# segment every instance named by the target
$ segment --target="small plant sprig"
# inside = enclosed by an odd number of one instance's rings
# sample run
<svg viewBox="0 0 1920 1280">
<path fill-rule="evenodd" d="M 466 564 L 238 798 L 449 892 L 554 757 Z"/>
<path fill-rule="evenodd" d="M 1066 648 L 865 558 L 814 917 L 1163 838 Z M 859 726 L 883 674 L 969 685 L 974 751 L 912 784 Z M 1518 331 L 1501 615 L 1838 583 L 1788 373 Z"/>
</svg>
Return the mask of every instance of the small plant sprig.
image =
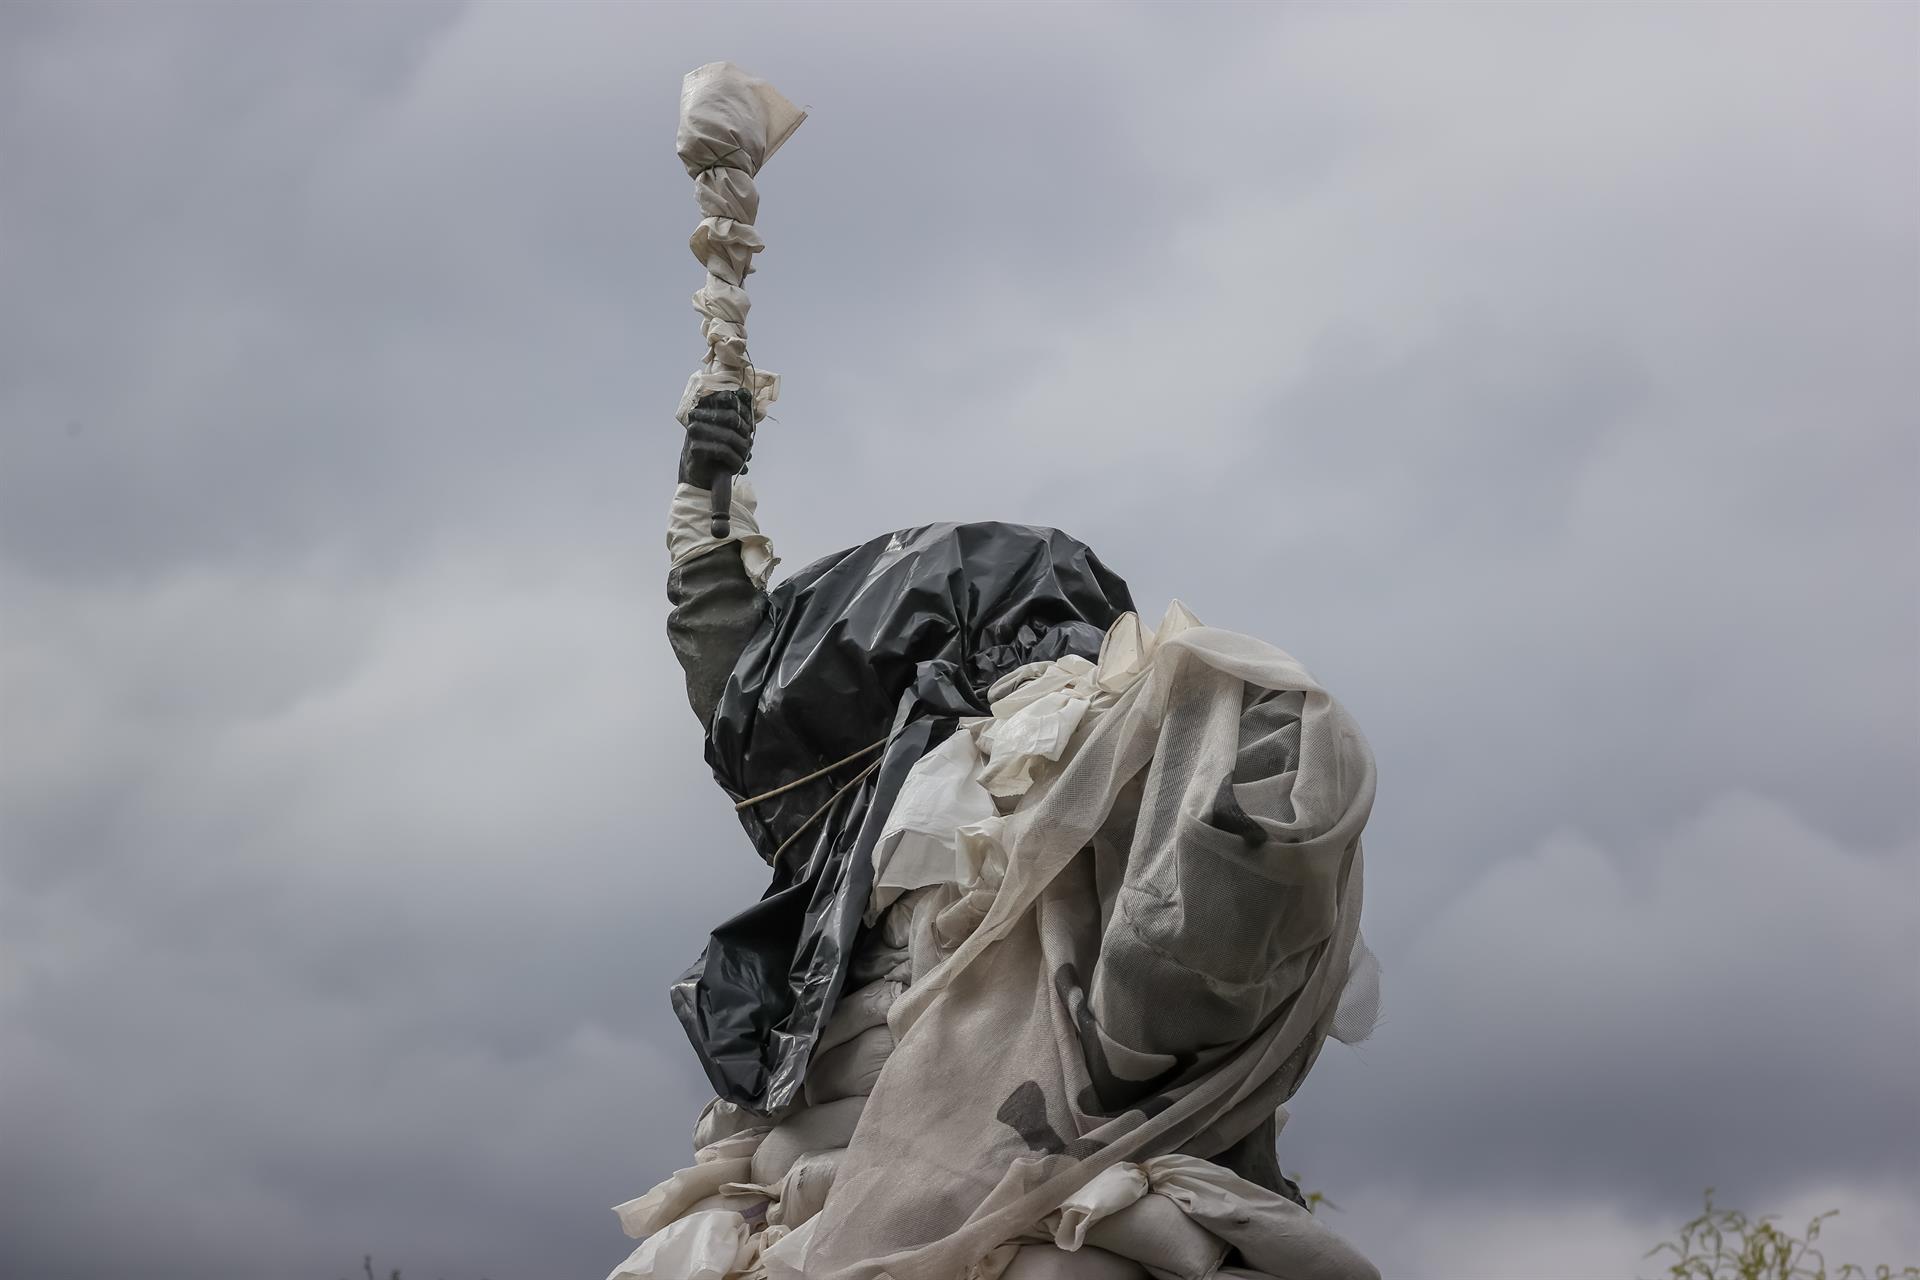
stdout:
<svg viewBox="0 0 1920 1280">
<path fill-rule="evenodd" d="M 373 1268 L 370 1255 L 363 1255 L 362 1267 L 365 1280 L 380 1280 Z M 389 1274 L 388 1280 L 401 1280 L 401 1270 L 395 1267 Z"/>
<path fill-rule="evenodd" d="M 1662 1274 L 1669 1280 L 1895 1280 L 1920 1276 L 1920 1267 L 1910 1266 L 1897 1270 L 1885 1263 L 1871 1270 L 1849 1263 L 1830 1273 L 1823 1252 L 1816 1246 L 1824 1222 L 1840 1211 L 1832 1210 L 1813 1217 L 1801 1238 L 1775 1225 L 1776 1214 L 1753 1218 L 1713 1203 L 1714 1188 L 1706 1189 L 1703 1212 L 1680 1228 L 1679 1239 L 1654 1246 L 1644 1257 L 1671 1254 L 1673 1260 Z"/>
</svg>

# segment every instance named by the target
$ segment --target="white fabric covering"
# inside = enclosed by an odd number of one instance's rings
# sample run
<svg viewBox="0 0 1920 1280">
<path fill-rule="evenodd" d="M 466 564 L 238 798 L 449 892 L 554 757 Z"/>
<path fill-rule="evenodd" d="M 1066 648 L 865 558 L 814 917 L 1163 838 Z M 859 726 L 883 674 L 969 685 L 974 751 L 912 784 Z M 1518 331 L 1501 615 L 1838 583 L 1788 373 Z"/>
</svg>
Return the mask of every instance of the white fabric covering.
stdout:
<svg viewBox="0 0 1920 1280">
<path fill-rule="evenodd" d="M 775 1280 L 944 1280 L 981 1267 L 1113 1165 L 1229 1145 L 1282 1103 L 1305 1075 L 1331 1025 L 1357 954 L 1362 830 L 1372 805 L 1372 757 L 1347 713 L 1288 655 L 1254 639 L 1200 626 L 1180 609 L 1154 634 L 1130 619 L 1114 628 L 1094 672 L 1063 670 L 1066 680 L 1013 708 L 1014 715 L 1077 683 L 1085 705 L 1058 764 L 1047 760 L 1051 736 L 1023 731 L 1008 758 L 1030 765 L 1031 786 L 998 821 L 972 824 L 993 848 L 970 858 L 975 880 L 920 889 L 913 909 L 933 947 L 889 1017 L 897 1045 L 867 1104 L 825 1209 L 764 1263 Z M 1350 1248 L 1294 1249 L 1282 1235 L 1229 1242 L 1287 1263 L 1292 1280 L 1363 1280 L 1376 1274 Z M 1238 1178 L 1235 1194 L 1186 1186 L 1178 1208 L 1222 1240 L 1238 1209 L 1214 1212 L 1243 1193 L 1262 1208 L 1282 1199 Z M 1290 1222 L 1278 1211 L 1248 1214 L 1235 1233 Z M 1150 1098 L 1152 1107 L 1102 1107 L 1101 1094 Z M 1018 701 L 1019 684 L 1045 684 L 1037 672 L 994 699 Z"/>
<path fill-rule="evenodd" d="M 999 820 L 993 797 L 979 781 L 985 764 L 970 732 L 958 731 L 916 763 L 906 779 L 873 850 L 874 880 L 865 920 L 871 926 L 904 892 L 942 884 L 972 886 L 982 873 L 975 856 L 984 846 L 982 824 L 997 824 Z"/>
<path fill-rule="evenodd" d="M 757 493 L 749 480 L 737 476 L 732 487 L 730 535 L 721 540 L 711 534 L 711 491 L 683 483 L 678 485 L 671 504 L 666 538 L 672 567 L 734 541 L 740 543 L 743 566 L 756 587 L 764 589 L 779 561 L 769 538 L 761 532 L 757 522 Z"/>
<path fill-rule="evenodd" d="M 641 1197 L 615 1207 L 623 1230 L 630 1238 L 639 1239 L 659 1230 L 685 1215 L 696 1202 L 720 1193 L 723 1186 L 749 1180 L 752 1175 L 751 1152 L 735 1158 L 699 1163 L 678 1171 Z"/>
<path fill-rule="evenodd" d="M 825 1151 L 811 1152 L 796 1161 L 783 1179 L 774 1205 L 769 1214 L 769 1223 L 795 1228 L 813 1217 L 824 1205 L 844 1152 L 844 1147 Z"/>
<path fill-rule="evenodd" d="M 804 113 L 765 82 L 729 62 L 714 62 L 690 72 L 683 81 L 676 151 L 695 184 L 696 198 L 703 216 L 690 241 L 690 249 L 708 272 L 705 284 L 693 296 L 709 355 L 687 382 L 677 416 L 684 425 L 697 399 L 711 392 L 745 387 L 752 392 L 756 421 L 779 396 L 779 376 L 753 367 L 747 352 L 745 322 L 751 304 L 743 284 L 764 244 L 754 227 L 760 201 L 754 177 L 806 118 Z"/>
<path fill-rule="evenodd" d="M 991 716 L 963 721 L 959 731 L 916 763 L 907 777 L 874 849 L 873 887 L 865 918 L 870 926 L 904 893 L 944 885 L 977 900 L 993 896 L 1005 871 L 1007 856 L 999 801 L 1019 798 L 1032 787 L 1036 770 L 1059 761 L 1082 723 L 1105 712 L 1144 675 L 1157 649 L 1203 624 L 1181 601 L 1174 600 L 1157 629 L 1149 633 L 1132 613 L 1115 622 L 1096 664 L 1076 655 L 1024 667 L 1002 679 L 991 692 Z M 1380 1004 L 1379 962 L 1357 932 L 1346 981 L 1329 1036 L 1349 1045 L 1366 1040 L 1377 1023 Z"/>
<path fill-rule="evenodd" d="M 738 1276 L 759 1250 L 748 1223 L 740 1213 L 717 1210 L 690 1214 L 649 1236 L 629 1257 L 611 1272 L 607 1280 L 727 1280 Z"/>
<path fill-rule="evenodd" d="M 1083 719 L 1109 706 L 1141 676 L 1146 658 L 1159 643 L 1199 623 L 1182 602 L 1174 601 L 1156 633 L 1145 634 L 1135 614 L 1124 615 L 1112 629 L 1097 664 L 1077 655 L 1023 667 L 1002 678 L 990 692 L 990 716 L 963 721 L 959 731 L 916 763 L 904 783 L 874 848 L 874 885 L 865 919 L 871 925 L 904 892 L 944 884 L 974 891 L 1001 874 L 1000 800 L 1016 800 L 1031 788 L 1036 770 L 1059 761 Z"/>
<path fill-rule="evenodd" d="M 1157 1196 L 1223 1243 L 1240 1249 L 1244 1260 L 1257 1271 L 1281 1277 L 1335 1275 L 1368 1276 L 1377 1274 L 1365 1259 L 1300 1206 L 1209 1162 L 1182 1155 L 1164 1155 L 1141 1162 L 1111 1165 L 1070 1197 L 1050 1219 L 1057 1246 L 1071 1252 L 1090 1240 L 1099 1242 L 1098 1228 Z"/>
<path fill-rule="evenodd" d="M 1138 1261 L 1160 1280 L 1210 1280 L 1227 1255 L 1228 1245 L 1184 1213 L 1180 1206 L 1164 1196 L 1147 1194 L 1096 1222 L 1087 1233 L 1086 1242 L 1107 1252 Z"/>
<path fill-rule="evenodd" d="M 873 906 L 889 938 L 912 917 L 912 986 L 878 980 L 844 994 L 823 1036 L 807 1086 L 817 1099 L 857 1081 L 872 1097 L 848 1096 L 796 1111 L 765 1132 L 737 1109 L 714 1103 L 700 1118 L 700 1162 L 621 1210 L 623 1221 L 697 1239 L 685 1222 L 731 1207 L 747 1233 L 726 1280 L 1119 1280 L 1244 1276 L 1249 1280 L 1378 1280 L 1371 1264 L 1299 1206 L 1181 1148 L 1219 1151 L 1291 1093 L 1329 1030 L 1362 1038 L 1378 1012 L 1378 965 L 1359 941 L 1360 839 L 1372 792 L 1372 761 L 1350 720 L 1288 656 L 1256 641 L 1203 627 L 1178 603 L 1153 633 L 1130 614 L 1112 628 L 1097 664 L 1074 658 L 1015 671 L 991 692 L 992 715 L 968 722 L 910 773 L 877 849 Z M 1118 1078 L 1150 1082 L 1170 1060 L 1154 1038 L 1202 1035 L 1210 1021 L 1262 1030 L 1233 1033 L 1152 1110 L 1081 1114 L 1086 1054 Z M 1053 1155 L 1005 1145 L 1010 1130 L 1034 1126 L 1074 1148 Z M 1057 1003 L 1062 962 L 1094 976 L 1076 995 L 1095 1022 Z M 1291 958 L 1244 981 L 1228 970 L 1250 953 Z M 696 1230 L 717 1260 L 735 1237 L 709 1221 Z M 1175 914 L 1137 896 L 1168 883 Z M 723 1163 L 750 1176 L 721 1183 L 700 1166 Z M 1099 879 L 1096 852 L 1135 889 Z M 1027 1117 L 1007 1109 L 1028 1091 L 1039 1109 Z M 1235 823 L 1257 822 L 1263 840 L 1251 844 Z M 1247 1269 L 1221 1267 L 1231 1247 Z"/>
<path fill-rule="evenodd" d="M 695 1153 L 713 1146 L 725 1139 L 750 1130 L 764 1131 L 769 1126 L 765 1118 L 741 1108 L 736 1104 L 715 1098 L 706 1105 L 696 1123 L 692 1140 Z"/>
</svg>

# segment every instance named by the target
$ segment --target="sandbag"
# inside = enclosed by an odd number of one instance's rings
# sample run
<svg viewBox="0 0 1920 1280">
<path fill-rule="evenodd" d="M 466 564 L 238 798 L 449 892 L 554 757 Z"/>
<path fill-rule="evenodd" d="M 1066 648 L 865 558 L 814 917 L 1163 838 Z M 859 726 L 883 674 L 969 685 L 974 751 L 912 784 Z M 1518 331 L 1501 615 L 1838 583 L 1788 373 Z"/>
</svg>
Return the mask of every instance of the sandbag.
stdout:
<svg viewBox="0 0 1920 1280">
<path fill-rule="evenodd" d="M 897 903 L 893 909 L 883 913 L 878 923 L 863 931 L 858 941 L 845 978 L 846 990 L 858 990 L 881 980 L 904 984 L 911 974 L 910 935 L 907 930 L 911 920 L 910 903 Z"/>
<path fill-rule="evenodd" d="M 732 1103 L 717 1098 L 708 1102 L 696 1122 L 693 1135 L 693 1145 L 696 1151 L 747 1130 L 769 1127 L 766 1118 Z"/>
<path fill-rule="evenodd" d="M 1156 1192 L 1146 1199 L 1172 1198 L 1190 1219 L 1233 1246 L 1249 1269 L 1280 1277 L 1340 1277 L 1344 1280 L 1379 1280 L 1380 1272 L 1351 1244 L 1293 1201 L 1241 1180 L 1209 1164 L 1176 1156 L 1161 1159 L 1153 1177 Z"/>
<path fill-rule="evenodd" d="M 1061 1248 L 1072 1248 L 1083 1241 L 1141 1261 L 1157 1276 L 1168 1275 L 1182 1279 L 1213 1276 L 1229 1246 L 1256 1272 L 1282 1277 L 1340 1277 L 1344 1280 L 1378 1280 L 1378 1273 L 1360 1253 L 1296 1203 L 1210 1162 L 1178 1154 L 1111 1166 L 1066 1199 L 1048 1221 Z"/>
<path fill-rule="evenodd" d="M 611 1272 L 607 1280 L 724 1280 L 754 1252 L 748 1223 L 737 1213 L 710 1210 L 685 1217 L 649 1236 L 631 1255 Z"/>
<path fill-rule="evenodd" d="M 642 1196 L 614 1207 L 625 1234 L 634 1239 L 643 1238 L 682 1218 L 696 1202 L 718 1193 L 725 1184 L 747 1181 L 752 1169 L 751 1156 L 743 1155 L 736 1158 L 708 1161 L 677 1171 Z"/>
<path fill-rule="evenodd" d="M 719 1139 L 697 1149 L 695 1155 L 696 1165 L 701 1165 L 750 1157 L 771 1130 L 771 1125 L 742 1130 Z"/>
<path fill-rule="evenodd" d="M 703 1198 L 688 1207 L 683 1216 L 712 1211 L 725 1211 L 739 1213 L 747 1220 L 750 1228 L 766 1215 L 769 1198 L 760 1192 L 733 1192 L 717 1194 Z"/>
<path fill-rule="evenodd" d="M 1019 1248 L 1010 1265 L 999 1275 L 998 1280 L 1148 1280 L 1149 1273 L 1137 1263 L 1097 1248 L 1086 1248 L 1070 1253 L 1052 1245 L 1026 1245 Z"/>
<path fill-rule="evenodd" d="M 834 1014 L 823 1029 L 815 1048 L 816 1057 L 823 1055 L 875 1027 L 885 1026 L 888 1014 L 894 1002 L 905 989 L 905 984 L 882 980 L 843 995 L 836 1006 Z"/>
<path fill-rule="evenodd" d="M 818 1213 L 825 1203 L 844 1153 L 844 1147 L 807 1153 L 794 1162 L 785 1177 L 779 1198 L 768 1213 L 768 1224 L 792 1228 L 801 1225 Z"/>
<path fill-rule="evenodd" d="M 844 1148 L 848 1145 L 858 1124 L 865 1101 L 862 1097 L 850 1097 L 797 1111 L 774 1127 L 754 1153 L 750 1162 L 751 1176 L 734 1179 L 770 1186 L 785 1177 L 797 1160 L 808 1153 Z"/>
<path fill-rule="evenodd" d="M 1148 1194 L 1115 1213 L 1093 1224 L 1086 1234 L 1088 1244 L 1142 1264 L 1158 1280 L 1207 1280 L 1218 1271 L 1229 1246 L 1186 1215 L 1175 1202 L 1159 1194 Z"/>
<path fill-rule="evenodd" d="M 894 1047 L 894 1039 L 887 1027 L 883 1024 L 868 1029 L 848 1042 L 820 1055 L 809 1069 L 803 1092 L 809 1106 L 848 1098 L 863 1098 L 869 1095 Z"/>
</svg>

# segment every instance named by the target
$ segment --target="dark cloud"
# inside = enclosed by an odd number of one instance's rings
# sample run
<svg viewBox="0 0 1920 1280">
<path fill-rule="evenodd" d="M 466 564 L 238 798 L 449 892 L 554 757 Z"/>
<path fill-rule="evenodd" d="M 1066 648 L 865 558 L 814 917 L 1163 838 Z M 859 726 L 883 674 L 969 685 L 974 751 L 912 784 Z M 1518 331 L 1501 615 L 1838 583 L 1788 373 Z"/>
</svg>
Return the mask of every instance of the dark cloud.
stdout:
<svg viewBox="0 0 1920 1280">
<path fill-rule="evenodd" d="M 597 1276 L 623 1254 L 609 1206 L 678 1164 L 703 1090 L 663 994 L 708 927 L 759 893 L 758 871 L 705 773 L 662 630 L 660 531 L 676 445 L 668 415 L 697 350 L 689 188 L 669 144 L 679 74 L 718 55 L 763 71 L 816 114 L 766 174 L 755 354 L 789 381 L 755 463 L 766 522 L 792 565 L 894 525 L 987 516 L 1055 523 L 1094 543 L 1153 611 L 1170 598 L 1295 651 L 1353 706 L 1379 754 L 1383 786 L 1369 842 L 1368 930 L 1388 965 L 1388 1022 L 1371 1045 L 1326 1053 L 1283 1140 L 1283 1158 L 1348 1208 L 1339 1222 L 1396 1274 L 1460 1274 L 1482 1228 L 1514 1275 L 1619 1273 L 1711 1181 L 1753 1207 L 1856 1204 L 1862 1253 L 1920 1249 L 1891 1206 L 1920 1194 L 1914 901 L 1920 900 L 1915 550 L 1916 20 L 1911 9 L 1026 6 L 10 5 L 0 8 L 0 611 L 0 1273 L 328 1278 L 369 1250 L 413 1276 Z"/>
</svg>

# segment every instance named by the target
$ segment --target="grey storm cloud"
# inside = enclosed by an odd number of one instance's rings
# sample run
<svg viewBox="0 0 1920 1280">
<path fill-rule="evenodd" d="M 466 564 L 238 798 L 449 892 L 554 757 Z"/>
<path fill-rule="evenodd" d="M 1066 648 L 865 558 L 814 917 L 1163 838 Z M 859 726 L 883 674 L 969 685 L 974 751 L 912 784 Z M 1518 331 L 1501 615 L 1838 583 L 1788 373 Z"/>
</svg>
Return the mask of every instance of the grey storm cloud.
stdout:
<svg viewBox="0 0 1920 1280">
<path fill-rule="evenodd" d="M 417 1277 L 597 1277 L 625 1251 L 608 1207 L 682 1163 L 704 1083 L 664 998 L 709 927 L 759 894 L 762 875 L 707 774 L 664 635 L 661 532 L 678 444 L 669 414 L 697 354 L 690 188 L 670 149 L 679 75 L 718 56 L 755 68 L 814 113 L 765 174 L 754 354 L 788 381 L 753 462 L 766 524 L 790 566 L 888 528 L 957 517 L 1053 523 L 1092 543 L 1153 612 L 1170 599 L 1295 652 L 1355 710 L 1380 759 L 1366 920 L 1386 968 L 1387 1019 L 1373 1042 L 1324 1054 L 1282 1139 L 1282 1160 L 1346 1208 L 1337 1223 L 1394 1275 L 1622 1276 L 1710 1182 L 1749 1208 L 1843 1207 L 1833 1256 L 1920 1260 L 1920 1094 L 1905 1067 L 1920 1056 L 1920 598 L 1914 586 L 1920 179 L 1915 10 L 1907 6 L 247 5 L 11 3 L 0 12 L 0 1275 L 335 1278 L 367 1251 Z"/>
</svg>

